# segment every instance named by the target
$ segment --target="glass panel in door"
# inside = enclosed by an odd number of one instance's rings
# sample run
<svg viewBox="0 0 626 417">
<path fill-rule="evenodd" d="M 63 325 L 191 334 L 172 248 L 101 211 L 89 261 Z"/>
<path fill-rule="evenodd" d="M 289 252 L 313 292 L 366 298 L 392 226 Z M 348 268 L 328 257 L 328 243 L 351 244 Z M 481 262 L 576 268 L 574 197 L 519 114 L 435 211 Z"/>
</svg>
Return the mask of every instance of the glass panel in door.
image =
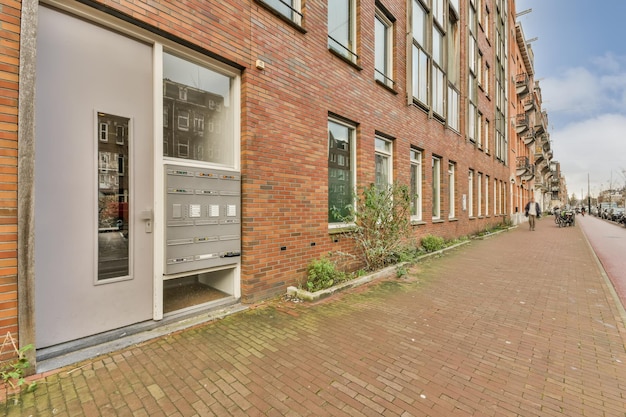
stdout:
<svg viewBox="0 0 626 417">
<path fill-rule="evenodd" d="M 129 154 L 129 118 L 98 112 L 98 255 L 98 281 L 103 280 L 129 276 L 129 249 L 130 231 L 128 225 L 129 202 L 130 188 L 127 162 L 130 161 Z"/>
</svg>

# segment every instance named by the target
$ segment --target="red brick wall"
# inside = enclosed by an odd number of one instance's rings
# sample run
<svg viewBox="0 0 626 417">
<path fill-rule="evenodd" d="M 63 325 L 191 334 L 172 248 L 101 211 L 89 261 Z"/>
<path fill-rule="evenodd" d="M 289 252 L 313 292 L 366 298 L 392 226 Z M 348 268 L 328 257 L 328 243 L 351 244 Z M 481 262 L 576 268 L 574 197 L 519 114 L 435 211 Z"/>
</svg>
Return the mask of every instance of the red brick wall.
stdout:
<svg viewBox="0 0 626 417">
<path fill-rule="evenodd" d="M 329 111 L 357 123 L 358 179 L 361 186 L 374 181 L 374 135 L 377 130 L 394 138 L 394 178 L 406 184 L 409 178 L 409 150 L 412 145 L 423 150 L 424 225 L 414 226 L 417 238 L 429 233 L 449 238 L 474 233 L 503 220 L 498 216 L 470 220 L 461 209 L 462 195 L 467 193 L 467 172 L 470 167 L 490 176 L 491 184 L 497 180 L 508 182 L 509 168 L 495 162 L 492 156 L 477 150 L 465 137 L 464 116 L 461 120 L 461 134 L 451 131 L 416 106 L 407 106 L 406 75 L 406 0 L 384 0 L 384 5 L 395 18 L 394 77 L 396 84 L 395 94 L 374 82 L 373 44 L 374 0 L 359 0 L 358 33 L 359 68 L 346 63 L 327 49 L 327 2 L 305 2 L 302 30 L 290 25 L 254 0 L 220 0 L 176 2 L 162 0 L 150 1 L 105 0 L 102 4 L 174 35 L 244 67 L 241 90 L 242 232 L 242 298 L 246 303 L 283 293 L 287 285 L 293 285 L 303 278 L 308 262 L 331 251 L 348 251 L 352 243 L 341 235 L 329 234 L 327 222 L 327 124 Z M 17 51 L 19 27 L 19 3 L 5 2 L 3 7 L 2 81 L 5 92 L 0 110 L 2 116 L 0 154 L 1 242 L 0 282 L 6 286 L 0 297 L 9 298 L 4 310 L 11 319 L 4 326 L 15 326 L 16 141 Z M 442 157 L 442 181 L 444 185 L 448 160 L 456 162 L 456 207 L 458 221 L 447 221 L 447 186 L 442 186 L 442 223 L 433 223 L 430 218 L 431 180 L 430 161 L 433 154 Z M 461 73 L 462 97 L 466 96 L 466 3 L 461 1 Z M 479 106 L 494 129 L 493 102 L 482 100 Z M 257 58 L 266 62 L 264 71 L 254 68 Z M 489 192 L 490 208 L 496 203 L 491 185 Z M 491 50 L 485 46 L 485 59 L 491 61 Z M 467 103 L 461 100 L 461 115 Z"/>
<path fill-rule="evenodd" d="M 0 6 L 0 339 L 4 340 L 6 333 L 11 332 L 14 338 L 17 338 L 17 178 L 18 86 L 20 30 L 20 18 L 21 2 L 4 0 Z M 5 347 L 1 360 L 6 358 L 6 351 L 11 347 Z"/>
<path fill-rule="evenodd" d="M 495 216 L 469 220 L 461 208 L 462 195 L 467 193 L 467 172 L 470 167 L 497 180 L 508 182 L 509 168 L 494 162 L 493 157 L 478 150 L 465 139 L 464 117 L 461 121 L 462 134 L 451 131 L 416 106 L 407 106 L 406 75 L 406 0 L 386 0 L 383 4 L 395 18 L 394 74 L 396 95 L 374 82 L 373 44 L 374 0 L 359 1 L 358 22 L 358 68 L 346 63 L 327 49 L 327 2 L 305 2 L 302 30 L 285 22 L 256 1 L 186 1 L 184 10 L 178 8 L 179 3 L 167 1 L 104 1 L 106 5 L 197 44 L 211 52 L 247 67 L 242 76 L 242 129 L 241 133 L 242 189 L 242 298 L 246 303 L 282 293 L 287 285 L 293 285 L 303 278 L 308 262 L 331 251 L 347 251 L 352 243 L 341 235 L 329 234 L 327 222 L 327 124 L 329 111 L 357 123 L 357 150 L 358 181 L 362 186 L 374 181 L 374 138 L 376 130 L 394 137 L 394 178 L 408 184 L 410 146 L 424 150 L 424 225 L 414 226 L 417 238 L 430 233 L 448 238 L 475 233 L 502 220 Z M 431 183 L 430 161 L 433 154 L 442 157 L 442 223 L 434 223 L 430 221 Z M 456 162 L 456 209 L 458 221 L 447 221 L 447 187 L 445 183 L 448 160 Z M 462 2 L 460 27 L 462 35 L 461 80 L 467 72 L 465 35 L 466 5 Z M 478 106 L 494 128 L 493 103 L 485 99 Z M 485 60 L 491 61 L 491 49 L 481 40 Z M 254 68 L 257 58 L 265 62 L 264 71 Z M 490 207 L 494 204 L 493 188 L 490 186 Z M 467 82 L 461 81 L 463 98 Z M 462 99 L 462 114 L 466 104 Z"/>
</svg>

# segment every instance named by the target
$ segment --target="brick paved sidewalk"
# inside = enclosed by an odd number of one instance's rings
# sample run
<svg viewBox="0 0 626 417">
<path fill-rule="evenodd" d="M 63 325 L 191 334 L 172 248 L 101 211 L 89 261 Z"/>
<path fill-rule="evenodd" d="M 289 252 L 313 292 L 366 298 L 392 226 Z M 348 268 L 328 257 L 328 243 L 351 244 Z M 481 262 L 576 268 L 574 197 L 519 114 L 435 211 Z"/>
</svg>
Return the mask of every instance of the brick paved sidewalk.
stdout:
<svg viewBox="0 0 626 417">
<path fill-rule="evenodd" d="M 387 279 L 313 305 L 276 301 L 217 321 L 71 366 L 44 377 L 35 393 L 22 395 L 19 405 L 5 404 L 1 409 L 9 416 L 450 416 L 626 416 L 626 360 L 624 319 L 579 227 L 559 229 L 549 217 L 540 220 L 534 233 L 523 227 L 469 244 L 412 268 L 408 277 Z"/>
</svg>

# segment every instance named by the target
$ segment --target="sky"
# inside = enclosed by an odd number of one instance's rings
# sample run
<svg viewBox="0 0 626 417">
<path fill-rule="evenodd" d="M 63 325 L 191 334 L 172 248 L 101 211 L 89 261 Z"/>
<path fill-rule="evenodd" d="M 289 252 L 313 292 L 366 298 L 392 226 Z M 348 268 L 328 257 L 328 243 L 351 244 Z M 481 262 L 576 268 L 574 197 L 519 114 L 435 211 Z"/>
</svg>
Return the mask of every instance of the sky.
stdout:
<svg viewBox="0 0 626 417">
<path fill-rule="evenodd" d="M 518 16 L 527 41 L 538 38 L 530 43 L 534 54 L 535 80 L 539 80 L 543 101 L 542 108 L 548 114 L 548 126 L 553 152 L 553 160 L 559 161 L 567 184 L 568 196 L 587 197 L 589 191 L 594 198 L 602 190 L 621 188 L 626 184 L 626 19 L 626 0 L 516 0 L 516 10 L 517 14 L 532 8 L 532 12 Z"/>
</svg>

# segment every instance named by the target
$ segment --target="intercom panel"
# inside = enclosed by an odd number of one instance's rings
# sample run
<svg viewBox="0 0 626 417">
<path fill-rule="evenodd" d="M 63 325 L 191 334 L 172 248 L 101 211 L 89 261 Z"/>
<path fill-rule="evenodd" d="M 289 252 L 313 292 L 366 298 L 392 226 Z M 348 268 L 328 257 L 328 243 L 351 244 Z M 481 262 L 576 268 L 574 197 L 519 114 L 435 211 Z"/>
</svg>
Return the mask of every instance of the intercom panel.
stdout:
<svg viewBox="0 0 626 417">
<path fill-rule="evenodd" d="M 240 172 L 169 165 L 165 165 L 166 199 L 166 242 L 165 271 L 167 275 L 189 272 L 240 262 L 241 250 L 241 177 Z"/>
</svg>

